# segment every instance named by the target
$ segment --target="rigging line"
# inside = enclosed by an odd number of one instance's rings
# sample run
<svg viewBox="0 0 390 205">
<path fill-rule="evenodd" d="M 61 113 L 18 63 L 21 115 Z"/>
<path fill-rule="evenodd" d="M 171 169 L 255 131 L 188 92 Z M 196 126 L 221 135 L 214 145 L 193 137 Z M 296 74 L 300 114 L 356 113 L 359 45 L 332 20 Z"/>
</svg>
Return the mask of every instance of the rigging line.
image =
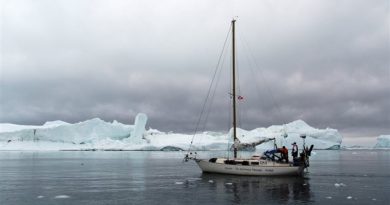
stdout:
<svg viewBox="0 0 390 205">
<path fill-rule="evenodd" d="M 255 74 L 253 67 L 253 63 L 249 57 L 249 56 L 246 49 L 244 41 L 241 36 L 239 36 L 240 37 L 239 39 L 243 46 L 243 50 L 244 56 L 245 56 L 249 66 L 251 73 L 251 74 L 254 79 L 255 85 L 255 89 L 256 87 L 257 92 L 254 93 L 256 93 L 259 100 L 262 100 L 262 96 L 261 96 L 259 91 L 260 89 L 258 83 L 255 78 L 256 75 Z"/>
<path fill-rule="evenodd" d="M 281 111 L 280 105 L 277 102 L 273 94 L 271 89 L 266 82 L 264 75 L 262 70 L 255 59 L 255 58 L 252 51 L 251 50 L 246 40 L 245 41 L 245 37 L 243 34 L 243 40 L 244 44 L 247 48 L 249 52 L 250 53 L 254 63 L 256 67 L 257 68 L 258 68 L 260 75 L 271 98 L 277 109 L 279 116 L 279 117 L 283 122 L 285 125 L 286 123 L 282 116 Z M 259 87 L 256 80 L 255 79 L 255 83 L 258 90 L 259 90 L 258 87 Z M 253 73 L 253 70 L 251 66 L 252 71 Z"/>
<path fill-rule="evenodd" d="M 220 81 L 222 69 L 224 67 L 226 60 L 227 52 L 225 52 L 223 53 L 222 62 L 218 65 L 220 66 L 218 72 L 217 70 L 216 78 L 216 82 L 214 87 L 209 89 L 213 89 L 212 93 L 211 93 L 209 102 L 206 108 L 205 109 L 206 116 L 205 116 L 203 124 L 201 131 L 204 132 L 206 128 L 209 117 L 210 112 L 211 114 L 211 109 L 213 105 L 214 100 L 216 91 Z M 227 45 L 224 47 L 227 48 L 230 46 L 230 41 L 227 41 Z M 203 138 L 202 137 L 204 136 L 201 136 L 199 142 L 199 143 L 202 142 Z"/>
<path fill-rule="evenodd" d="M 219 82 L 220 82 L 222 69 L 223 68 L 226 61 L 227 52 L 225 52 L 223 56 L 222 61 L 220 64 L 220 67 L 217 73 L 216 78 L 216 82 L 212 92 L 210 96 L 210 99 L 208 105 L 206 105 L 205 111 L 206 115 L 204 119 L 203 125 L 201 131 L 204 132 L 206 128 L 210 113 L 211 113 L 211 108 L 212 108 L 215 97 L 215 95 Z M 202 137 L 204 136 L 201 136 L 199 142 L 200 143 L 201 143 L 203 139 Z M 228 43 L 226 47 L 229 47 L 230 44 L 228 40 Z"/>
<path fill-rule="evenodd" d="M 201 113 L 196 124 L 196 126 L 193 137 L 192 136 L 191 142 L 189 147 L 188 152 L 189 153 L 192 147 L 193 141 L 196 134 L 198 130 L 201 119 L 209 97 L 211 88 L 212 88 L 213 83 L 218 70 L 221 59 L 224 52 L 226 43 L 230 34 L 230 32 L 232 28 L 232 26 L 230 26 L 228 32 L 226 36 L 225 42 L 224 42 L 222 50 L 219 57 L 218 62 L 216 67 L 207 93 L 206 98 L 203 104 L 202 108 Z"/>
<path fill-rule="evenodd" d="M 227 140 L 227 157 L 229 160 L 231 152 L 230 147 L 232 144 L 233 146 L 232 137 L 233 133 L 231 133 L 231 131 L 233 132 L 232 128 L 233 124 L 231 124 L 233 120 L 233 113 L 231 109 L 228 109 L 228 116 L 227 127 L 228 133 L 226 134 Z M 227 102 L 229 108 L 233 106 L 233 103 L 231 99 L 232 95 L 232 93 L 230 93 L 232 86 L 232 80 L 229 80 L 229 90 L 228 92 L 230 97 Z M 232 72 L 228 72 L 229 74 L 229 79 L 232 79 Z M 229 61 L 229 68 L 232 68 L 232 61 Z M 231 60 L 233 55 L 231 52 L 230 54 L 230 58 Z"/>
<path fill-rule="evenodd" d="M 239 58 L 237 57 L 236 60 L 236 68 L 237 84 L 237 89 L 238 93 L 237 98 L 241 96 L 242 95 L 241 90 L 240 75 Z M 243 123 L 242 119 L 243 119 L 242 113 L 243 113 L 241 108 L 243 108 L 242 102 L 240 103 L 239 99 L 237 105 L 237 106 L 238 126 L 242 128 L 242 123 Z M 236 53 L 238 57 L 238 51 L 237 53 L 238 47 L 237 45 Z M 241 36 L 237 35 L 235 36 L 239 36 L 239 37 Z"/>
<path fill-rule="evenodd" d="M 216 82 L 210 98 L 210 102 L 207 108 L 206 109 L 206 115 L 205 120 L 202 130 L 203 133 L 205 130 L 206 126 L 209 116 L 212 105 L 214 101 L 215 95 L 218 85 L 220 81 L 222 68 L 224 65 L 226 58 L 227 55 L 225 51 L 225 55 L 223 57 L 222 62 L 220 67 L 219 72 L 217 75 L 217 80 Z M 228 44 L 226 47 L 229 47 L 230 43 L 229 41 Z"/>
</svg>

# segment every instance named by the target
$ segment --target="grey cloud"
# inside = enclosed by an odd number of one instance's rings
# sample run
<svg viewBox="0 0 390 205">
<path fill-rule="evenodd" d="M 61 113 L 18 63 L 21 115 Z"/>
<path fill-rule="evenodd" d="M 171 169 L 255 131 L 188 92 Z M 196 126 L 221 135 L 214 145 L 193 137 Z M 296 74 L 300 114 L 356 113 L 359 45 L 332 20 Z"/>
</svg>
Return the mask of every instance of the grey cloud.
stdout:
<svg viewBox="0 0 390 205">
<path fill-rule="evenodd" d="M 388 2 L 384 0 L 372 2 L 364 1 L 281 1 L 253 1 L 231 5 L 216 1 L 142 1 L 110 1 L 2 1 L 0 122 L 28 124 L 40 124 L 49 120 L 81 121 L 94 117 L 131 123 L 137 112 L 145 112 L 149 117 L 149 126 L 165 131 L 192 132 L 195 127 L 229 24 L 233 12 L 238 15 L 238 44 L 239 69 L 250 68 L 246 71 L 240 71 L 240 93 L 246 98 L 239 105 L 243 108 L 240 112 L 241 126 L 246 129 L 284 123 L 300 118 L 317 127 L 334 127 L 352 137 L 373 136 L 390 132 L 390 48 Z M 206 129 L 211 130 L 226 130 L 230 126 L 229 115 L 228 74 L 224 74 L 219 81 L 221 88 L 216 94 Z M 254 56 L 257 66 L 252 60 Z M 230 63 L 227 59 L 225 65 Z"/>
</svg>

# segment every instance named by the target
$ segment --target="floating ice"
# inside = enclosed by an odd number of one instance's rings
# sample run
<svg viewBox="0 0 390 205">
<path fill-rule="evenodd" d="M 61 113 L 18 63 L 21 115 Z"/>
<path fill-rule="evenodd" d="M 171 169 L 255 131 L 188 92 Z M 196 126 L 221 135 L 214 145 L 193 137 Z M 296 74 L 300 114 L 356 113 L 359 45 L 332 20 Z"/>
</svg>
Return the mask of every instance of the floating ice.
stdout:
<svg viewBox="0 0 390 205">
<path fill-rule="evenodd" d="M 40 195 L 36 197 L 39 199 L 44 198 L 44 196 Z"/>
<path fill-rule="evenodd" d="M 232 185 L 232 183 L 224 183 L 227 185 Z"/>
<path fill-rule="evenodd" d="M 116 121 L 109 123 L 97 118 L 73 124 L 60 121 L 48 122 L 41 126 L 17 125 L 0 123 L 0 150 L 187 150 L 194 135 L 190 134 L 165 133 L 154 129 L 144 130 L 148 119 L 145 114 L 140 113 L 136 116 L 134 125 L 128 125 L 120 123 Z M 269 138 L 276 138 L 276 143 L 280 146 L 290 146 L 295 141 L 301 149 L 303 140 L 299 137 L 303 134 L 307 136 L 306 141 L 306 145 L 314 144 L 315 149 L 339 149 L 342 139 L 341 135 L 335 129 L 316 129 L 311 127 L 301 120 L 298 120 L 284 125 L 274 125 L 267 128 L 258 128 L 249 131 L 241 129 L 237 129 L 238 137 L 242 143 L 250 143 Z M 192 150 L 226 150 L 227 145 L 231 140 L 228 133 L 205 132 L 196 135 L 192 146 Z M 274 148 L 273 140 L 256 146 L 256 149 L 262 150 Z"/>
<path fill-rule="evenodd" d="M 190 181 L 198 181 L 203 179 L 200 178 L 190 178 L 186 180 Z"/>
<path fill-rule="evenodd" d="M 214 183 L 214 181 L 212 180 L 207 181 L 210 183 Z"/>
<path fill-rule="evenodd" d="M 70 198 L 70 196 L 66 195 L 58 195 L 53 198 L 57 199 L 61 199 Z"/>
<path fill-rule="evenodd" d="M 175 184 L 179 185 L 184 184 L 184 182 L 175 182 Z"/>
<path fill-rule="evenodd" d="M 343 183 L 335 183 L 334 186 L 337 187 L 344 187 L 347 186 Z"/>
<path fill-rule="evenodd" d="M 389 148 L 390 150 L 390 135 L 381 135 L 377 138 L 377 142 L 375 146 L 373 147 L 376 148 Z"/>
<path fill-rule="evenodd" d="M 332 199 L 332 197 L 330 196 L 325 197 L 328 199 Z"/>
<path fill-rule="evenodd" d="M 352 199 L 353 197 L 352 196 L 348 196 L 347 199 Z"/>
</svg>

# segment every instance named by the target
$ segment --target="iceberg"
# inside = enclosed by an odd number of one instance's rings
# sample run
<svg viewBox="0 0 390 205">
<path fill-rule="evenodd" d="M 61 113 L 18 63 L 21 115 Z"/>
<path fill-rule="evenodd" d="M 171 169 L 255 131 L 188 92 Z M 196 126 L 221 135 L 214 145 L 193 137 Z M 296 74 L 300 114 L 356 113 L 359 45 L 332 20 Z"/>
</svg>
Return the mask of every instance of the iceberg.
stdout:
<svg viewBox="0 0 390 205">
<path fill-rule="evenodd" d="M 381 135 L 377 138 L 377 142 L 374 146 L 375 149 L 380 148 L 386 148 L 390 149 L 390 135 Z"/>
<path fill-rule="evenodd" d="M 232 144 L 231 135 L 231 131 L 227 133 L 215 132 L 205 132 L 194 135 L 169 132 L 162 132 L 158 130 L 150 128 L 146 131 L 145 127 L 148 119 L 146 114 L 140 113 L 135 118 L 134 125 L 123 124 L 116 121 L 110 122 L 106 122 L 98 118 L 96 118 L 73 124 L 60 121 L 47 122 L 43 125 L 39 126 L 25 125 L 18 125 L 6 123 L 0 123 L 0 150 L 151 150 L 172 151 L 189 150 L 192 139 L 191 150 L 225 150 Z M 339 149 L 342 141 L 342 137 L 337 130 L 329 128 L 323 129 L 317 129 L 310 126 L 300 119 L 284 125 L 274 125 L 267 128 L 258 128 L 251 130 L 237 129 L 238 137 L 241 143 L 253 144 L 255 148 L 261 150 L 272 149 L 274 146 L 274 140 L 269 141 L 270 138 L 275 138 L 275 143 L 279 146 L 286 146 L 290 147 L 294 141 L 301 147 L 303 142 L 300 136 L 306 135 L 306 145 L 314 144 L 315 149 Z M 258 145 L 254 142 L 267 141 Z"/>
<path fill-rule="evenodd" d="M 328 128 L 324 129 L 317 129 L 310 126 L 302 120 L 297 120 L 292 122 L 285 125 L 274 125 L 267 128 L 258 128 L 251 131 L 246 131 L 238 128 L 238 137 L 241 142 L 249 143 L 257 140 L 260 138 L 264 139 L 269 138 L 275 138 L 275 141 L 278 146 L 285 146 L 290 147 L 293 142 L 297 143 L 298 147 L 302 147 L 303 143 L 301 138 L 302 134 L 306 136 L 306 145 L 312 145 L 313 143 L 315 149 L 339 149 L 342 142 L 342 137 L 340 133 L 335 129 Z M 274 146 L 274 141 L 270 141 L 259 145 L 255 148 L 264 150 L 268 149 L 272 149 Z"/>
</svg>

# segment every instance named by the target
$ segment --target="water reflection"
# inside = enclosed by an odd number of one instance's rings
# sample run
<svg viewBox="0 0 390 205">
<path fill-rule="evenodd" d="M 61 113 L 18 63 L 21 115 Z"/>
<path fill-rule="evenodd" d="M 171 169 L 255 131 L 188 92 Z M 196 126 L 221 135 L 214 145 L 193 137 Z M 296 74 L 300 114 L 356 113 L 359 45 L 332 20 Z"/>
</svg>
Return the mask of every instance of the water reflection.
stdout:
<svg viewBox="0 0 390 205">
<path fill-rule="evenodd" d="M 310 188 L 309 179 L 300 177 L 257 177 L 245 176 L 223 175 L 203 173 L 201 177 L 203 181 L 209 183 L 210 187 L 216 195 L 216 196 L 229 194 L 230 198 L 230 202 L 234 204 L 251 203 L 265 201 L 273 201 L 276 203 L 288 203 L 297 202 L 301 203 L 310 202 L 313 197 Z"/>
</svg>

